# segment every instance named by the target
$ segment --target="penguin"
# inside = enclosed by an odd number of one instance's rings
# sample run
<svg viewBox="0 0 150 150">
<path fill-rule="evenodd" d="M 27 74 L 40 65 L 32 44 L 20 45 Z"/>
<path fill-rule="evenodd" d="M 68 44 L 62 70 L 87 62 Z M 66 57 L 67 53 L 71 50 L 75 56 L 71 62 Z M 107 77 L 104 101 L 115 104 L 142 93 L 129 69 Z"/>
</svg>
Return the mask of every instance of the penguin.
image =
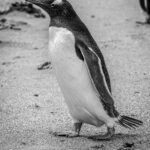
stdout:
<svg viewBox="0 0 150 150">
<path fill-rule="evenodd" d="M 150 1 L 148 0 L 139 0 L 140 7 L 141 7 L 146 17 L 146 23 L 149 24 L 150 24 Z"/>
<path fill-rule="evenodd" d="M 115 108 L 113 96 L 112 96 L 110 79 L 104 58 L 100 49 L 85 25 L 81 20 L 75 11 L 70 3 L 66 0 L 26 0 L 40 7 L 48 13 L 51 19 L 49 29 L 49 50 L 52 64 L 55 72 L 56 78 L 58 82 L 69 110 L 71 116 L 73 120 L 74 128 L 74 132 L 66 134 L 64 133 L 54 133 L 58 136 L 75 137 L 80 136 L 80 131 L 83 124 L 89 124 L 98 127 L 100 127 L 106 124 L 107 130 L 106 134 L 102 135 L 91 136 L 87 138 L 95 140 L 110 140 L 115 133 L 115 125 L 118 124 L 126 128 L 132 129 L 137 127 L 143 124 L 143 122 L 139 120 L 126 116 L 120 115 L 116 108 Z"/>
</svg>

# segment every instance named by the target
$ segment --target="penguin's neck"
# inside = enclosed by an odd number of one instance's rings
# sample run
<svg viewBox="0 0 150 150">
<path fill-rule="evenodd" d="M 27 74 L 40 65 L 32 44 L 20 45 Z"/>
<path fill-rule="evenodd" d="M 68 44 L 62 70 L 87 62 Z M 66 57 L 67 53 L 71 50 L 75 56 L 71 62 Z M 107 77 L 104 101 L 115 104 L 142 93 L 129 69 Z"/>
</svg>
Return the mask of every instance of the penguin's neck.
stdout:
<svg viewBox="0 0 150 150">
<path fill-rule="evenodd" d="M 58 16 L 56 17 L 51 17 L 51 19 L 50 26 L 54 26 L 61 27 L 69 26 L 72 21 L 73 23 L 76 18 L 74 18 L 68 19 L 62 16 Z"/>
<path fill-rule="evenodd" d="M 66 24 L 66 23 L 65 19 L 64 19 L 60 17 L 53 17 L 55 18 L 52 17 L 50 22 L 50 26 L 61 27 L 65 26 Z"/>
<path fill-rule="evenodd" d="M 63 17 L 59 17 L 51 18 L 50 27 L 56 27 L 65 28 L 72 32 L 76 35 L 77 35 L 81 32 L 83 33 L 87 33 L 88 31 L 86 27 L 78 16 L 75 17 L 71 19 L 70 20 Z"/>
</svg>

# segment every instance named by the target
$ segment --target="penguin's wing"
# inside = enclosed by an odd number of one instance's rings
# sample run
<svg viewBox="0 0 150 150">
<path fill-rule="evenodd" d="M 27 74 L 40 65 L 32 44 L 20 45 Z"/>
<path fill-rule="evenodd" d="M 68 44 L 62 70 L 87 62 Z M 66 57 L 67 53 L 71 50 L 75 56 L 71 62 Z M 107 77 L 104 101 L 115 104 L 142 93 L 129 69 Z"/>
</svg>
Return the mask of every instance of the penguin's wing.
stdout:
<svg viewBox="0 0 150 150">
<path fill-rule="evenodd" d="M 118 116 L 118 112 L 115 110 L 114 106 L 114 102 L 108 87 L 105 76 L 103 72 L 101 61 L 101 60 L 96 53 L 96 52 L 93 51 L 92 48 L 86 47 L 88 46 L 81 41 L 76 41 L 76 46 L 75 44 L 76 50 L 77 52 L 78 50 L 78 55 L 80 54 L 84 60 L 85 62 L 89 73 L 93 84 L 94 84 L 94 86 L 97 91 L 104 106 L 105 110 L 107 110 L 108 114 L 112 117 Z M 80 57 L 81 59 L 81 56 Z"/>
<path fill-rule="evenodd" d="M 101 61 L 102 69 L 103 72 L 108 86 L 110 92 L 111 94 L 111 85 L 109 76 L 106 66 L 104 58 L 100 51 L 97 53 L 97 55 Z M 95 53 L 96 53 L 96 52 L 95 51 Z"/>
</svg>

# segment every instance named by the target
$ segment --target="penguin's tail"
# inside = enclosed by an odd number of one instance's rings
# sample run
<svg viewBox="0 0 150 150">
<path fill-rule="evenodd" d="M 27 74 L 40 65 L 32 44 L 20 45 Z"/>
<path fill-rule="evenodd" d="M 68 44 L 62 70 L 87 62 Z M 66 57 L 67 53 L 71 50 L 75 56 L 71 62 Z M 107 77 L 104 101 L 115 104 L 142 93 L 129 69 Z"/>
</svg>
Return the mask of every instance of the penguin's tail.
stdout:
<svg viewBox="0 0 150 150">
<path fill-rule="evenodd" d="M 126 128 L 132 129 L 136 129 L 135 128 L 140 126 L 143 125 L 143 122 L 139 120 L 126 116 L 119 116 L 117 123 L 122 126 Z"/>
</svg>

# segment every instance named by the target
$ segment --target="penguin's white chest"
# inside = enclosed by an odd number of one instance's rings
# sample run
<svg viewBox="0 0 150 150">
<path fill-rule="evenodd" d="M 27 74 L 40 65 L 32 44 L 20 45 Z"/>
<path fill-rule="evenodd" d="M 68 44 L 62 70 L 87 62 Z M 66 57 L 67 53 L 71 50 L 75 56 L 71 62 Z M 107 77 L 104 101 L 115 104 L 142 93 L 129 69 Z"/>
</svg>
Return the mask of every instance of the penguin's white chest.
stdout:
<svg viewBox="0 0 150 150">
<path fill-rule="evenodd" d="M 65 98 L 65 100 L 67 104 L 71 115 L 75 121 L 80 121 L 94 125 L 99 126 L 101 126 L 108 118 L 107 114 L 105 112 L 97 94 L 93 86 L 89 75 L 88 72 L 86 64 L 81 60 L 78 57 L 76 53 L 75 46 L 75 40 L 74 36 L 69 30 L 62 28 L 50 27 L 49 32 L 49 48 L 52 62 L 58 82 Z"/>
<path fill-rule="evenodd" d="M 78 67 L 81 66 L 78 64 L 84 63 L 78 59 L 75 50 L 75 40 L 74 36 L 69 30 L 62 28 L 51 27 L 49 30 L 49 48 L 52 61 L 52 62 L 54 66 L 55 72 L 56 70 L 56 75 L 61 72 L 61 78 L 62 76 L 64 80 L 69 81 L 69 80 L 74 81 L 77 76 L 77 74 L 82 70 Z"/>
</svg>

